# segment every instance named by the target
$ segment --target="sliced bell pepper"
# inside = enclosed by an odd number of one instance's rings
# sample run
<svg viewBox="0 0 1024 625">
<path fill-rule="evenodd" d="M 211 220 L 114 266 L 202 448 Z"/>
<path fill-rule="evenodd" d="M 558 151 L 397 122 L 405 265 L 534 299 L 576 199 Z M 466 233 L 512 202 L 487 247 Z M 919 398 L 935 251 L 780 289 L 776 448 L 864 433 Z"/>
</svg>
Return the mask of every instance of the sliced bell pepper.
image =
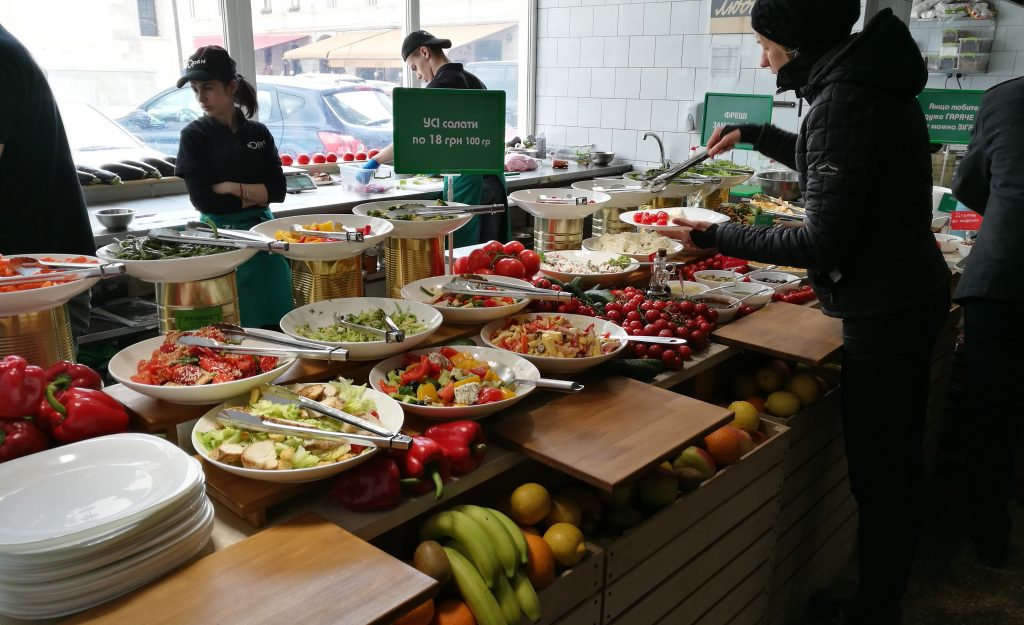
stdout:
<svg viewBox="0 0 1024 625">
<path fill-rule="evenodd" d="M 426 380 L 430 373 L 430 365 L 429 358 L 424 354 L 420 359 L 419 363 L 408 368 L 407 371 L 401 374 L 400 379 L 403 386 L 415 382 L 422 382 Z"/>
<path fill-rule="evenodd" d="M 463 475 L 476 469 L 483 460 L 486 447 L 484 432 L 480 424 L 474 421 L 455 421 L 429 427 L 424 433 L 425 436 L 434 440 L 441 446 L 451 464 L 452 472 L 456 475 Z"/>
<path fill-rule="evenodd" d="M 417 391 L 417 399 L 425 402 L 436 403 L 438 402 L 438 394 L 435 386 L 430 383 L 419 384 Z"/>
<path fill-rule="evenodd" d="M 379 383 L 380 390 L 386 394 L 390 395 L 397 392 L 399 387 L 398 386 L 388 385 L 385 381 L 381 380 Z"/>
<path fill-rule="evenodd" d="M 451 347 L 441 347 L 440 352 L 441 354 L 450 360 L 457 354 L 462 353 Z"/>
<path fill-rule="evenodd" d="M 481 379 L 475 375 L 471 375 L 463 379 L 453 383 L 456 388 L 470 383 L 481 383 Z"/>
<path fill-rule="evenodd" d="M 34 415 L 47 386 L 45 371 L 40 367 L 28 364 L 26 358 L 10 355 L 0 360 L 0 418 L 9 419 L 17 419 Z"/>
</svg>

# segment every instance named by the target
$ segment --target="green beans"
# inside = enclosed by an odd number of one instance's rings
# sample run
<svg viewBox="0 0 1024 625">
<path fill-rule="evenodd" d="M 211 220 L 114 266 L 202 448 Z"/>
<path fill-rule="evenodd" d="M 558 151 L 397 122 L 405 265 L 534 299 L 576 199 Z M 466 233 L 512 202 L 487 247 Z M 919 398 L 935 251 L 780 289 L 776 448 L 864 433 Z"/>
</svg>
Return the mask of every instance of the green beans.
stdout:
<svg viewBox="0 0 1024 625">
<path fill-rule="evenodd" d="M 120 260 L 154 260 L 195 257 L 222 253 L 234 249 L 228 247 L 181 243 L 176 243 L 152 240 L 144 236 L 116 240 L 118 247 L 115 257 Z"/>
</svg>

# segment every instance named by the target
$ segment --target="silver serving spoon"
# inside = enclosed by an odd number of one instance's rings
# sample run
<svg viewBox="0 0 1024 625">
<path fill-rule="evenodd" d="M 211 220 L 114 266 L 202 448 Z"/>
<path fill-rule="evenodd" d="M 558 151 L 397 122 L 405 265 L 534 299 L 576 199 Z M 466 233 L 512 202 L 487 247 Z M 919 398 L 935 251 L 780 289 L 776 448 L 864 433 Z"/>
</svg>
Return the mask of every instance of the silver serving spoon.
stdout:
<svg viewBox="0 0 1024 625">
<path fill-rule="evenodd" d="M 491 360 L 479 359 L 487 363 L 489 367 L 505 385 L 516 385 L 533 386 L 537 388 L 543 388 L 568 393 L 576 393 L 584 389 L 584 385 L 576 382 L 542 378 L 535 380 L 516 377 L 514 371 L 506 365 Z M 435 352 L 428 355 L 431 361 L 445 369 L 453 366 L 450 360 L 440 352 Z"/>
</svg>

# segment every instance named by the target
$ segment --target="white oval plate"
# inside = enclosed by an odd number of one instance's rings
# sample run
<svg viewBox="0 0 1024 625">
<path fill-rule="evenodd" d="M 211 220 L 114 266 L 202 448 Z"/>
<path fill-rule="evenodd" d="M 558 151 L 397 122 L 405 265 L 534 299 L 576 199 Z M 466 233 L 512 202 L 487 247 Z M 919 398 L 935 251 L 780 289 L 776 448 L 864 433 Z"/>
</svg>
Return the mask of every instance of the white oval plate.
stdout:
<svg viewBox="0 0 1024 625">
<path fill-rule="evenodd" d="M 626 223 L 644 229 L 658 231 L 684 230 L 686 226 L 671 224 L 673 218 L 682 218 L 692 221 L 703 221 L 711 223 L 724 223 L 730 221 L 728 216 L 707 209 L 695 207 L 679 207 L 675 208 L 657 209 L 645 211 L 632 211 L 621 214 L 619 218 Z M 637 212 L 655 212 L 659 210 L 667 213 L 670 224 L 663 226 L 639 223 L 635 219 Z"/>
<path fill-rule="evenodd" d="M 277 230 L 290 230 L 293 225 L 306 225 L 331 221 L 337 221 L 347 227 L 360 228 L 370 225 L 372 234 L 364 236 L 364 241 L 360 243 L 343 241 L 314 243 L 290 243 L 288 251 L 281 253 L 287 258 L 299 260 L 340 260 L 355 256 L 382 240 L 394 227 L 390 222 L 382 219 L 344 214 L 317 214 L 286 217 L 264 222 L 250 229 L 251 232 L 274 238 Z"/>
<path fill-rule="evenodd" d="M 0 293 L 0 316 L 16 315 L 51 309 L 66 302 L 75 296 L 89 289 L 101 279 L 97 277 L 75 280 L 50 286 L 6 293 Z M 34 253 L 32 254 L 12 254 L 8 257 L 52 258 L 59 261 L 79 257 L 83 255 Z M 101 262 L 99 258 L 88 256 L 83 256 L 97 264 Z M 83 268 L 88 269 L 90 265 L 83 263 Z M 40 276 L 40 282 L 45 280 L 45 276 Z"/>
<path fill-rule="evenodd" d="M 606 181 L 594 180 L 574 182 L 571 187 L 578 190 L 603 193 L 609 196 L 609 201 L 601 208 L 620 208 L 635 207 L 647 204 L 653 199 L 654 195 L 651 191 L 643 189 L 640 183 L 622 180 L 616 183 L 610 183 Z"/>
<path fill-rule="evenodd" d="M 542 373 L 563 374 L 576 373 L 590 368 L 617 356 L 626 347 L 629 337 L 625 330 L 612 322 L 591 317 L 570 314 L 548 313 L 534 313 L 532 314 L 522 314 L 509 319 L 514 323 L 521 323 L 541 317 L 549 317 L 560 316 L 565 318 L 578 328 L 583 329 L 594 323 L 594 332 L 599 336 L 608 333 L 609 337 L 619 340 L 619 348 L 601 356 L 581 358 L 556 358 L 518 354 L 514 354 L 532 362 Z M 488 324 L 481 331 L 481 337 L 487 346 L 497 349 L 503 349 L 491 341 L 491 336 L 504 328 L 505 320 L 499 320 Z"/>
<path fill-rule="evenodd" d="M 389 237 L 409 239 L 430 239 L 444 236 L 459 229 L 472 219 L 472 214 L 462 214 L 449 219 L 430 221 L 410 221 L 385 219 L 393 226 L 393 230 L 389 233 Z M 420 204 L 433 207 L 432 200 L 419 200 L 397 197 L 391 200 L 370 202 L 356 206 L 352 209 L 353 215 L 367 216 L 368 211 L 373 210 L 387 211 L 394 206 L 404 204 Z M 464 206 L 465 204 L 451 202 L 448 206 Z"/>
<path fill-rule="evenodd" d="M 650 253 L 645 254 L 641 253 L 612 252 L 608 250 L 599 250 L 594 247 L 597 243 L 600 237 L 591 237 L 583 240 L 582 245 L 584 250 L 589 251 L 612 253 L 629 256 L 639 262 L 644 262 L 649 261 Z M 670 244 L 667 248 L 667 258 L 670 259 L 683 252 L 684 246 L 682 242 L 669 239 Z"/>
<path fill-rule="evenodd" d="M 156 283 L 172 282 L 177 283 L 203 280 L 225 275 L 253 257 L 259 251 L 250 247 L 203 256 L 157 260 L 119 260 L 114 255 L 119 246 L 115 242 L 97 250 L 97 256 L 104 261 L 124 263 L 128 274 L 141 280 Z"/>
<path fill-rule="evenodd" d="M 607 193 L 574 189 L 570 190 L 553 188 L 543 188 L 517 191 L 510 194 L 509 199 L 515 202 L 522 209 L 535 217 L 547 219 L 582 219 L 589 216 L 608 205 L 612 197 Z M 582 197 L 594 203 L 580 204 L 552 204 L 539 202 L 541 196 L 563 198 L 577 198 Z"/>
<path fill-rule="evenodd" d="M 434 298 L 423 292 L 424 288 L 436 293 L 440 294 L 441 286 L 448 283 L 452 280 L 453 276 L 440 276 L 418 280 L 405 285 L 401 290 L 402 297 L 406 300 L 429 305 L 439 311 L 446 322 L 457 324 L 482 324 L 517 313 L 524 309 L 531 301 L 525 297 L 511 305 L 494 307 L 468 308 L 460 308 L 429 303 Z M 533 286 L 528 282 L 510 277 L 488 275 L 483 277 L 487 282 L 492 283 L 500 288 L 501 284 L 525 287 Z"/>
<path fill-rule="evenodd" d="M 540 268 L 541 273 L 563 282 L 572 280 L 577 277 L 581 277 L 581 282 L 584 287 L 596 285 L 613 285 L 621 282 L 640 268 L 639 264 L 634 260 L 622 270 L 608 273 L 571 273 L 558 271 L 545 265 L 545 260 L 549 258 L 560 258 L 572 261 L 584 262 L 588 261 L 597 263 L 609 261 L 619 257 L 628 255 L 608 252 L 581 250 L 563 250 L 559 251 L 544 252 Z"/>
</svg>

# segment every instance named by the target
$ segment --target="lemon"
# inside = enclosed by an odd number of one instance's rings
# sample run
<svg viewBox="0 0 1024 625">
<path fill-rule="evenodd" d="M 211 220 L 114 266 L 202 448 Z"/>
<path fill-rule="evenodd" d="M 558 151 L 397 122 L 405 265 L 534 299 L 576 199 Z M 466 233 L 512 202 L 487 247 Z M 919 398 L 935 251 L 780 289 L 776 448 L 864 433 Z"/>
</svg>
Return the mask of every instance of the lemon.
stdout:
<svg viewBox="0 0 1024 625">
<path fill-rule="evenodd" d="M 560 523 L 567 523 L 578 527 L 582 521 L 583 513 L 581 506 L 574 500 L 570 497 L 561 494 L 553 496 L 549 512 L 546 516 L 544 523 L 548 525 L 554 525 Z"/>
<path fill-rule="evenodd" d="M 551 548 L 556 561 L 560 566 L 568 568 L 576 565 L 582 560 L 586 553 L 585 541 L 582 533 L 576 526 L 566 523 L 555 523 L 545 533 L 543 538 Z"/>
<path fill-rule="evenodd" d="M 760 423 L 760 417 L 755 406 L 749 402 L 745 401 L 734 401 L 727 408 L 735 413 L 735 419 L 729 424 L 748 432 L 754 432 L 758 430 Z"/>
<path fill-rule="evenodd" d="M 796 395 L 800 400 L 802 405 L 806 406 L 811 404 L 818 400 L 821 392 L 820 386 L 816 378 L 807 374 L 798 374 L 792 378 L 787 386 L 787 390 Z"/>
<path fill-rule="evenodd" d="M 792 416 L 800 410 L 801 405 L 799 397 L 793 393 L 788 391 L 777 391 L 770 394 L 766 401 L 766 408 L 770 414 L 779 417 L 786 418 Z"/>
<path fill-rule="evenodd" d="M 551 498 L 549 493 L 541 484 L 531 483 L 526 483 L 515 489 L 511 495 L 509 504 L 510 515 L 515 522 L 522 526 L 534 525 L 545 519 L 551 508 Z"/>
</svg>

